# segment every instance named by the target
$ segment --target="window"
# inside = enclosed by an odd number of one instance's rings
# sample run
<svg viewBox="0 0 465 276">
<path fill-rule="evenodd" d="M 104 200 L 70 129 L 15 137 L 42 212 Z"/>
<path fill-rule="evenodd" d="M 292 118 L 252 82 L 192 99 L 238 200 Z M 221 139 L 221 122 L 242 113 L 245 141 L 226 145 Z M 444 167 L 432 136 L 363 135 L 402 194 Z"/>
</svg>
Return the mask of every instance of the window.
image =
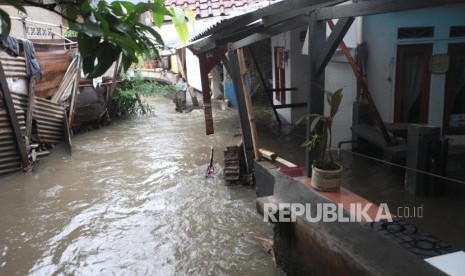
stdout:
<svg viewBox="0 0 465 276">
<path fill-rule="evenodd" d="M 434 37 L 434 27 L 406 27 L 404 28 L 399 28 L 398 31 L 398 39 L 403 39 L 422 38 L 430 38 Z"/>
<path fill-rule="evenodd" d="M 465 26 L 452 26 L 450 29 L 450 37 L 465 37 Z"/>
</svg>

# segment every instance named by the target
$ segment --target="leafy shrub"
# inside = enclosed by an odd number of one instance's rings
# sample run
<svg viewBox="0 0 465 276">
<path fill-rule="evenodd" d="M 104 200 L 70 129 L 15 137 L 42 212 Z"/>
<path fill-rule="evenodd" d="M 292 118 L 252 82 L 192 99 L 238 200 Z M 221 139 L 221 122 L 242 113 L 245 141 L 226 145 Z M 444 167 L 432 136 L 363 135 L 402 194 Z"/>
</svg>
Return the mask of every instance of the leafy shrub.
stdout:
<svg viewBox="0 0 465 276">
<path fill-rule="evenodd" d="M 131 116 L 148 115 L 153 114 L 153 107 L 149 105 L 145 99 L 146 97 L 155 96 L 166 96 L 169 92 L 174 90 L 173 85 L 162 85 L 156 82 L 143 80 L 141 76 L 139 75 L 133 78 L 125 78 L 116 90 L 112 99 L 112 103 L 109 110 L 110 117 L 117 118 L 124 116 Z"/>
</svg>

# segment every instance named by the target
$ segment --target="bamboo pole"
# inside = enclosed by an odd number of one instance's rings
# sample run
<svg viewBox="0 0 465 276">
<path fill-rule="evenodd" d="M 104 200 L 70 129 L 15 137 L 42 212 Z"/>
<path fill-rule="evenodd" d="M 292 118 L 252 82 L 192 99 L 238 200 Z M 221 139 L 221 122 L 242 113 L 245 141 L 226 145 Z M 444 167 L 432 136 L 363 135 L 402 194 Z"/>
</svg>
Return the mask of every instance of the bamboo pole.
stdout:
<svg viewBox="0 0 465 276">
<path fill-rule="evenodd" d="M 246 105 L 247 112 L 251 131 L 252 141 L 255 158 L 258 162 L 261 158 L 258 145 L 258 140 L 254 116 L 252 103 L 249 89 L 247 83 L 247 70 L 244 57 L 243 49 L 241 48 L 237 50 L 238 61 L 239 61 L 240 72 L 244 94 Z"/>
</svg>

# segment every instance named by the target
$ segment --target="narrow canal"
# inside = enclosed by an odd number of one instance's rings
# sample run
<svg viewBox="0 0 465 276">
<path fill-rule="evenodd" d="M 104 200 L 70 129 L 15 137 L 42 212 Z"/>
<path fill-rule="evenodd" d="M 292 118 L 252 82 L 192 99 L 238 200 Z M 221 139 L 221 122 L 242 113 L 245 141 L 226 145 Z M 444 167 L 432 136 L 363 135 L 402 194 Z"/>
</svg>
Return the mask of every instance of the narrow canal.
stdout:
<svg viewBox="0 0 465 276">
<path fill-rule="evenodd" d="M 156 98 L 155 117 L 145 117 L 118 121 L 107 127 L 75 136 L 73 154 L 69 155 L 66 148 L 59 146 L 53 150 L 50 158 L 38 165 L 32 174 L 16 174 L 0 177 L 0 275 L 111 275 L 280 275 L 270 256 L 255 242 L 254 237 L 272 237 L 272 230 L 255 211 L 255 193 L 251 189 L 226 187 L 221 175 L 215 179 L 204 179 L 204 172 L 208 164 L 210 146 L 215 146 L 215 166 L 221 170 L 223 148 L 239 128 L 234 110 L 214 111 L 216 134 L 209 136 L 204 135 L 203 113 L 198 110 L 188 114 L 177 114 L 170 100 Z"/>
</svg>

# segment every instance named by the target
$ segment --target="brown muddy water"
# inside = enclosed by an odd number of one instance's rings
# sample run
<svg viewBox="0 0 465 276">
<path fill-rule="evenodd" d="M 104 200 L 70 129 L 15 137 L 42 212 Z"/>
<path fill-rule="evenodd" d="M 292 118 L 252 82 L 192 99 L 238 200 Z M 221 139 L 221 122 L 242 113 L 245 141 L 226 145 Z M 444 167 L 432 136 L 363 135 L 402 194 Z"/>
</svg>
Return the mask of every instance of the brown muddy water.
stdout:
<svg viewBox="0 0 465 276">
<path fill-rule="evenodd" d="M 155 116 L 118 121 L 107 127 L 75 136 L 73 156 L 61 145 L 54 149 L 50 158 L 37 165 L 34 173 L 9 175 L 0 177 L 0 275 L 235 275 L 280 275 L 271 258 L 254 240 L 253 236 L 272 237 L 272 230 L 255 211 L 255 191 L 247 188 L 229 188 L 224 185 L 221 175 L 214 179 L 204 179 L 204 172 L 209 161 L 209 146 L 215 146 L 215 166 L 221 170 L 223 148 L 239 127 L 235 110 L 214 111 L 216 134 L 209 136 L 204 135 L 203 112 L 198 110 L 188 114 L 177 114 L 170 100 L 156 98 Z"/>
</svg>

